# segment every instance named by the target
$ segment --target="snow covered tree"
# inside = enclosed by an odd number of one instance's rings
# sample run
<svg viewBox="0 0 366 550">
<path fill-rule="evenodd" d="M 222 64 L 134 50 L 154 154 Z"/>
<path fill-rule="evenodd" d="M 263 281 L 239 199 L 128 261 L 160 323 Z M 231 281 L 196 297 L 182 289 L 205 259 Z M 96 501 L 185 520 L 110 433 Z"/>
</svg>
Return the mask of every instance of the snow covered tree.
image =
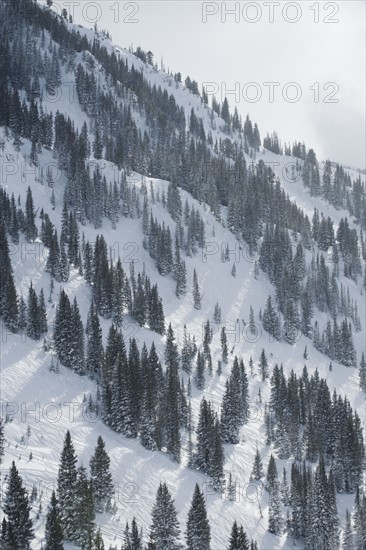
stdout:
<svg viewBox="0 0 366 550">
<path fill-rule="evenodd" d="M 58 491 L 61 514 L 61 520 L 64 536 L 66 540 L 74 541 L 78 527 L 75 511 L 76 501 L 76 492 L 77 472 L 76 465 L 77 459 L 71 437 L 70 432 L 67 431 L 65 438 L 60 460 L 60 465 L 58 475 Z"/>
<path fill-rule="evenodd" d="M 13 461 L 9 472 L 6 491 L 3 504 L 3 510 L 7 517 L 7 523 L 10 527 L 14 536 L 15 548 L 25 550 L 30 549 L 30 544 L 34 536 L 33 523 L 30 517 L 30 513 L 31 507 L 29 503 L 27 491 L 23 485 L 23 481 Z"/>
<path fill-rule="evenodd" d="M 251 546 L 248 537 L 242 526 L 238 526 L 237 522 L 234 521 L 231 532 L 229 540 L 229 545 L 227 550 L 251 550 L 253 546 L 253 542 Z"/>
<path fill-rule="evenodd" d="M 232 474 L 230 471 L 229 476 L 227 488 L 227 492 L 228 500 L 233 502 L 234 501 L 236 500 L 236 484 L 234 481 L 233 483 Z"/>
<path fill-rule="evenodd" d="M 95 513 L 93 499 L 92 487 L 90 482 L 87 477 L 86 469 L 84 466 L 80 466 L 77 471 L 77 478 L 75 486 L 75 500 L 74 504 L 76 527 L 76 532 L 71 540 L 84 548 L 94 536 L 95 528 Z"/>
<path fill-rule="evenodd" d="M 355 550 L 353 533 L 351 521 L 351 515 L 348 509 L 346 511 L 346 523 L 345 528 L 343 534 L 342 549 L 345 550 Z"/>
<path fill-rule="evenodd" d="M 262 348 L 262 349 L 259 362 L 259 368 L 262 380 L 263 382 L 267 379 L 269 375 L 268 362 L 265 352 L 264 348 Z"/>
<path fill-rule="evenodd" d="M 275 340 L 280 340 L 281 338 L 280 323 L 276 312 L 272 303 L 271 295 L 269 296 L 264 310 L 262 319 L 263 327 Z"/>
<path fill-rule="evenodd" d="M 168 329 L 167 334 L 164 354 L 165 362 L 168 366 L 172 366 L 179 367 L 179 354 L 178 347 L 175 341 L 175 336 L 170 322 Z"/>
<path fill-rule="evenodd" d="M 251 475 L 251 479 L 258 481 L 262 478 L 264 474 L 263 470 L 263 466 L 261 458 L 259 451 L 257 446 L 254 462 L 252 471 Z"/>
<path fill-rule="evenodd" d="M 274 488 L 274 487 L 277 482 L 278 477 L 276 465 L 275 460 L 272 454 L 271 453 L 268 466 L 266 478 L 266 489 L 271 493 Z"/>
<path fill-rule="evenodd" d="M 193 275 L 193 292 L 194 308 L 197 309 L 201 309 L 201 297 L 198 284 L 198 280 L 196 271 L 194 268 Z"/>
<path fill-rule="evenodd" d="M 269 519 L 269 524 L 268 528 L 269 532 L 277 535 L 281 533 L 282 527 L 281 501 L 279 489 L 279 484 L 277 480 L 273 482 L 273 483 L 269 498 L 269 509 L 268 513 Z"/>
<path fill-rule="evenodd" d="M 167 367 L 166 378 L 165 411 L 165 421 L 166 447 L 168 452 L 174 461 L 180 462 L 181 445 L 180 434 L 180 418 L 179 413 L 180 403 L 179 401 L 180 385 L 178 373 L 178 367 L 175 362 Z"/>
<path fill-rule="evenodd" d="M 93 491 L 93 496 L 96 512 L 102 513 L 109 510 L 111 506 L 111 499 L 113 492 L 113 485 L 112 476 L 110 470 L 110 460 L 105 448 L 105 444 L 101 436 L 98 436 L 97 445 L 93 455 L 90 460 L 91 483 Z"/>
<path fill-rule="evenodd" d="M 204 495 L 200 491 L 198 484 L 196 483 L 188 515 L 186 530 L 186 534 L 187 550 L 210 550 L 210 541 L 211 539 L 209 521 L 208 521 Z"/>
<path fill-rule="evenodd" d="M 93 550 L 105 550 L 105 547 L 101 532 L 99 528 L 94 539 L 94 543 Z"/>
<path fill-rule="evenodd" d="M 5 445 L 4 428 L 3 420 L 0 416 L 0 466 L 2 462 L 2 458 L 4 455 L 4 447 Z"/>
<path fill-rule="evenodd" d="M 225 363 L 229 362 L 228 361 L 228 354 L 227 339 L 225 327 L 223 326 L 221 330 L 220 341 L 221 341 L 222 355 L 222 361 Z"/>
<path fill-rule="evenodd" d="M 87 337 L 87 344 L 86 367 L 87 371 L 92 379 L 96 378 L 100 378 L 103 366 L 104 354 L 102 339 L 102 332 L 97 312 L 94 306 L 94 302 L 92 300 L 88 316 L 86 329 Z"/>
<path fill-rule="evenodd" d="M 196 383 L 197 389 L 201 390 L 204 388 L 205 382 L 205 377 L 204 373 L 205 369 L 205 360 L 204 355 L 199 352 L 198 351 L 196 365 L 196 369 L 194 374 L 194 378 Z"/>
<path fill-rule="evenodd" d="M 94 157 L 97 159 L 101 159 L 103 155 L 103 148 L 104 148 L 102 136 L 100 129 L 96 127 L 94 135 L 93 150 Z"/>
<path fill-rule="evenodd" d="M 46 519 L 45 535 L 45 539 L 46 543 L 45 550 L 64 550 L 63 541 L 63 532 L 61 522 L 61 517 L 59 505 L 56 496 L 55 491 L 52 491 L 51 499 Z"/>
<path fill-rule="evenodd" d="M 40 315 L 38 299 L 37 295 L 35 291 L 31 282 L 28 293 L 27 310 L 27 325 L 26 332 L 27 336 L 35 340 L 39 340 L 41 335 L 40 322 Z"/>
<path fill-rule="evenodd" d="M 214 308 L 214 312 L 213 319 L 214 323 L 219 324 L 221 323 L 221 309 L 217 301 Z"/>
<path fill-rule="evenodd" d="M 223 441 L 226 443 L 231 443 L 235 444 L 239 442 L 239 426 L 247 420 L 249 412 L 249 407 L 248 398 L 249 400 L 247 379 L 244 365 L 241 360 L 241 366 L 239 367 L 238 357 L 235 357 L 229 380 L 226 383 L 226 388 L 222 403 L 221 412 L 221 426 Z"/>
<path fill-rule="evenodd" d="M 37 228 L 35 224 L 35 219 L 34 206 L 32 194 L 30 186 L 27 190 L 26 203 L 26 209 L 25 228 L 26 238 L 28 242 L 33 242 L 36 238 L 38 234 Z"/>
<path fill-rule="evenodd" d="M 361 359 L 359 366 L 359 381 L 360 389 L 364 392 L 366 393 L 366 365 L 365 354 L 366 353 L 362 352 Z"/>
<path fill-rule="evenodd" d="M 174 502 L 167 487 L 166 483 L 160 483 L 159 487 L 157 491 L 155 503 L 152 510 L 152 521 L 150 535 L 150 541 L 154 544 L 153 548 L 157 550 L 181 550 L 182 546 L 179 541 L 180 535 L 180 529 Z"/>
</svg>

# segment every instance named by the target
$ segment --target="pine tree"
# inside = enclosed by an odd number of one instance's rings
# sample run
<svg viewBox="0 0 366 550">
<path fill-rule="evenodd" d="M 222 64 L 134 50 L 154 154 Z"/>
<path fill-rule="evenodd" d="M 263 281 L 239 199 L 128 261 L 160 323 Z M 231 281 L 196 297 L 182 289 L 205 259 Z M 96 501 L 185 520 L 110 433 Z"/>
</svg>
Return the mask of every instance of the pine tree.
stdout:
<svg viewBox="0 0 366 550">
<path fill-rule="evenodd" d="M 105 547 L 100 529 L 99 528 L 95 536 L 93 550 L 105 550 Z"/>
<path fill-rule="evenodd" d="M 205 367 L 205 360 L 204 355 L 199 352 L 198 351 L 197 357 L 195 374 L 194 378 L 196 383 L 197 389 L 201 390 L 204 388 L 205 382 L 205 377 L 204 373 Z"/>
<path fill-rule="evenodd" d="M 229 477 L 227 489 L 228 500 L 233 502 L 234 501 L 236 500 L 236 483 L 233 483 L 231 471 L 229 474 Z"/>
<path fill-rule="evenodd" d="M 264 474 L 263 470 L 263 466 L 259 451 L 257 446 L 254 462 L 252 471 L 251 475 L 251 479 L 259 481 L 263 476 Z"/>
<path fill-rule="evenodd" d="M 27 336 L 36 340 L 39 340 L 41 335 L 40 316 L 38 298 L 31 282 L 29 289 L 28 295 L 27 310 L 27 327 L 26 332 Z"/>
<path fill-rule="evenodd" d="M 93 490 L 93 495 L 96 513 L 97 512 L 103 513 L 106 509 L 108 511 L 111 506 L 111 499 L 113 491 L 113 487 L 112 476 L 110 470 L 110 460 L 105 448 L 105 444 L 101 436 L 98 436 L 97 445 L 93 455 L 90 460 L 91 483 Z"/>
<path fill-rule="evenodd" d="M 90 377 L 99 379 L 102 371 L 104 358 L 104 353 L 102 339 L 102 331 L 101 329 L 98 315 L 94 306 L 94 302 L 92 302 L 89 312 L 86 329 L 87 335 L 87 344 L 86 367 Z"/>
<path fill-rule="evenodd" d="M 229 362 L 228 361 L 228 356 L 227 339 L 225 327 L 223 326 L 221 330 L 220 341 L 221 339 L 222 355 L 222 361 L 225 363 Z"/>
<path fill-rule="evenodd" d="M 364 392 L 366 393 L 366 365 L 365 354 L 366 353 L 362 352 L 361 360 L 359 366 L 359 381 L 360 389 Z"/>
<path fill-rule="evenodd" d="M 281 490 L 282 502 L 284 506 L 288 506 L 290 503 L 290 492 L 287 480 L 287 476 L 286 469 L 284 466 L 283 473 L 283 478 L 281 486 Z"/>
<path fill-rule="evenodd" d="M 173 460 L 179 463 L 181 451 L 180 428 L 179 405 L 179 398 L 180 386 L 177 363 L 167 366 L 166 379 L 166 385 L 165 406 L 166 412 L 165 419 L 166 445 L 167 451 L 171 456 Z"/>
<path fill-rule="evenodd" d="M 275 460 L 272 454 L 271 453 L 268 466 L 266 480 L 266 489 L 271 493 L 274 489 L 275 486 L 277 482 L 277 478 L 278 478 L 276 465 Z"/>
<path fill-rule="evenodd" d="M 193 495 L 187 521 L 186 534 L 187 550 L 210 550 L 210 539 L 211 539 L 209 522 L 207 516 L 205 501 L 204 495 L 200 491 L 198 484 L 196 484 Z"/>
<path fill-rule="evenodd" d="M 175 340 L 174 332 L 170 322 L 167 333 L 165 349 L 164 353 L 165 363 L 169 366 L 174 366 L 178 368 L 179 364 L 179 354 L 178 347 Z"/>
<path fill-rule="evenodd" d="M 281 533 L 282 527 L 281 500 L 280 502 L 279 482 L 276 480 L 273 484 L 272 488 L 270 492 L 269 503 L 269 525 L 268 530 L 272 533 L 277 535 Z"/>
<path fill-rule="evenodd" d="M 131 524 L 131 533 L 130 540 L 131 550 L 143 550 L 143 547 L 140 533 L 137 524 L 135 517 L 134 517 Z"/>
<path fill-rule="evenodd" d="M 16 545 L 15 548 L 25 550 L 30 549 L 30 543 L 34 537 L 33 523 L 30 517 L 30 512 L 31 508 L 29 504 L 27 492 L 23 485 L 23 482 L 13 461 L 9 471 L 7 488 L 4 499 L 3 505 L 3 509 L 8 519 L 7 525 L 12 531 Z"/>
<path fill-rule="evenodd" d="M 224 463 L 224 451 L 222 442 L 221 429 L 220 422 L 217 416 L 214 423 L 213 435 L 212 437 L 213 441 L 212 456 L 211 463 L 209 469 L 209 473 L 211 477 L 214 490 L 223 492 L 222 490 L 224 479 L 223 467 Z"/>
<path fill-rule="evenodd" d="M 156 496 L 156 500 L 152 510 L 152 521 L 150 535 L 151 543 L 153 543 L 156 550 L 180 550 L 183 546 L 179 543 L 180 533 L 179 523 L 177 518 L 177 514 L 174 503 L 167 486 L 165 483 L 160 483 Z"/>
<path fill-rule="evenodd" d="M 263 328 L 276 340 L 280 340 L 281 336 L 280 327 L 280 323 L 276 312 L 273 306 L 271 296 L 269 296 L 263 313 L 263 320 L 262 318 Z"/>
<path fill-rule="evenodd" d="M 35 217 L 33 201 L 32 192 L 29 186 L 27 190 L 26 203 L 26 211 L 25 228 L 26 238 L 28 242 L 33 242 L 36 238 L 38 234 L 37 228 L 35 224 Z"/>
<path fill-rule="evenodd" d="M 76 490 L 77 474 L 76 465 L 77 459 L 69 430 L 67 432 L 65 438 L 60 460 L 60 465 L 58 475 L 58 491 L 61 514 L 61 519 L 64 536 L 66 540 L 74 541 L 77 533 L 78 525 L 75 515 L 76 499 Z"/>
<path fill-rule="evenodd" d="M 45 550 L 64 550 L 63 541 L 63 532 L 61 524 L 61 518 L 59 506 L 56 497 L 55 491 L 53 490 L 46 520 L 45 535 L 45 539 L 46 543 Z"/>
<path fill-rule="evenodd" d="M 92 487 L 87 477 L 86 468 L 82 466 L 80 466 L 77 471 L 77 478 L 75 486 L 75 500 L 74 504 L 75 510 L 76 532 L 71 540 L 83 547 L 93 538 L 95 529 L 95 513 L 93 499 Z"/>
<path fill-rule="evenodd" d="M 268 362 L 267 359 L 264 348 L 262 348 L 262 351 L 260 356 L 259 365 L 260 372 L 262 380 L 263 381 L 265 381 L 269 376 Z"/>
<path fill-rule="evenodd" d="M 229 539 L 229 543 L 228 550 L 251 550 L 252 546 L 250 545 L 248 537 L 242 526 L 239 527 L 236 521 L 234 521 Z M 252 544 L 253 546 L 253 541 Z"/>
<path fill-rule="evenodd" d="M 214 323 L 219 324 L 221 323 L 221 309 L 219 306 L 218 302 L 216 302 L 214 310 L 214 315 L 213 317 Z"/>
<path fill-rule="evenodd" d="M 39 295 L 38 306 L 39 327 L 40 335 L 46 334 L 48 330 L 47 320 L 47 316 L 45 300 L 43 288 L 42 288 Z"/>
<path fill-rule="evenodd" d="M 4 433 L 4 429 L 3 420 L 0 416 L 0 466 L 2 463 L 2 458 L 4 455 L 5 440 Z"/>
<path fill-rule="evenodd" d="M 198 284 L 197 274 L 195 269 L 194 268 L 193 277 L 193 292 L 194 308 L 197 309 L 201 309 L 201 297 Z"/>
<path fill-rule="evenodd" d="M 343 535 L 343 540 L 342 549 L 345 550 L 355 550 L 352 527 L 351 522 L 351 516 L 347 508 L 346 513 L 346 523 Z"/>
</svg>

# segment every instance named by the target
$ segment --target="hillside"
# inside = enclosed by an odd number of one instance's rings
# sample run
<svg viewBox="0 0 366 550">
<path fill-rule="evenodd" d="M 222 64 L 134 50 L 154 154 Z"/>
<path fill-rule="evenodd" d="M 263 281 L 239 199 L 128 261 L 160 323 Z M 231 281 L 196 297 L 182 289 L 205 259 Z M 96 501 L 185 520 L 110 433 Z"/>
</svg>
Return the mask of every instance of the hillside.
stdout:
<svg viewBox="0 0 366 550">
<path fill-rule="evenodd" d="M 173 496 L 184 544 L 187 516 L 196 482 L 204 494 L 211 531 L 211 550 L 226 550 L 234 519 L 261 550 L 301 548 L 352 548 L 342 545 L 346 527 L 346 510 L 354 514 L 355 490 L 364 491 L 365 462 L 362 433 L 366 422 L 365 388 L 360 388 L 360 361 L 365 348 L 365 245 L 362 234 L 366 227 L 365 177 L 334 163 L 319 162 L 310 148 L 299 155 L 274 153 L 255 142 L 253 131 L 223 119 L 185 85 L 143 61 L 102 34 L 56 18 L 51 11 L 27 2 L 30 11 L 14 31 L 19 1 L 10 7 L 1 1 L 1 12 L 9 27 L 2 26 L 2 66 L 0 136 L 2 240 L 1 363 L 1 396 L 5 443 L 1 466 L 4 483 L 13 460 L 29 493 L 38 488 L 30 513 L 35 534 L 29 548 L 44 548 L 47 507 L 56 484 L 65 434 L 69 429 L 78 459 L 87 469 L 99 435 L 104 439 L 114 485 L 113 512 L 96 513 L 95 526 L 100 528 L 106 548 L 121 548 L 126 523 L 135 517 L 145 546 L 149 541 L 152 511 L 159 482 L 165 482 Z M 277 533 L 269 532 L 270 497 L 262 479 L 250 479 L 257 448 L 266 473 L 271 454 L 275 457 L 279 481 L 285 468 L 290 486 L 295 474 L 290 472 L 304 460 L 313 473 L 324 456 L 327 474 L 333 466 L 338 524 L 333 515 L 327 545 L 316 547 L 314 532 L 302 525 L 296 532 L 295 502 L 277 505 L 283 524 Z M 228 444 L 222 431 L 223 465 L 219 477 L 190 463 L 190 435 L 195 450 L 202 398 L 212 403 L 213 417 L 223 425 L 222 404 L 225 397 L 230 403 L 226 436 L 238 440 Z M 158 435 L 155 450 L 140 444 L 150 377 L 143 362 L 145 342 L 148 351 L 154 342 L 163 374 L 154 399 L 153 421 Z M 248 383 L 245 418 L 238 422 L 227 388 L 235 357 L 243 361 Z M 77 303 L 83 335 L 73 334 L 76 324 L 58 340 L 62 292 Z M 130 357 L 127 370 L 119 372 L 121 348 L 109 365 L 106 351 L 112 322 L 121 334 Z M 30 286 L 38 296 L 44 290 L 47 330 L 36 333 L 29 300 Z M 102 331 L 102 356 L 93 364 L 94 342 L 86 332 L 92 302 Z M 276 378 L 271 378 L 276 364 L 292 384 L 275 403 Z M 171 323 L 181 362 L 170 363 L 165 352 Z M 280 333 L 273 338 L 264 320 L 270 295 Z M 184 357 L 185 331 L 197 344 L 190 358 Z M 358 550 L 365 532 L 352 522 L 352 537 Z M 11 263 L 17 305 L 12 307 L 8 257 Z M 164 331 L 158 328 L 158 303 L 163 305 Z M 27 305 L 25 326 L 20 326 L 22 296 Z M 263 349 L 268 362 L 267 373 L 258 367 Z M 227 338 L 228 361 L 223 360 L 222 330 Z M 67 347 L 74 335 L 86 350 Z M 229 474 L 236 485 L 234 500 L 228 492 Z M 93 259 L 89 283 L 87 279 L 88 249 Z M 308 388 L 303 374 L 304 364 L 312 381 Z M 304 408 L 294 423 L 296 402 Z M 214 319 L 215 304 L 221 307 L 221 319 Z M 118 287 L 118 258 L 124 274 Z M 212 331 L 211 339 L 204 336 L 207 320 Z M 278 411 L 286 408 L 286 417 L 280 425 Z M 130 403 L 120 400 L 128 386 Z M 190 402 L 193 427 L 186 421 Z M 129 352 L 133 338 L 138 359 Z M 66 540 L 64 550 L 79 547 Z M 45 213 L 53 226 L 47 234 Z M 233 382 L 233 388 L 243 382 L 243 374 Z M 67 360 L 61 360 L 64 349 L 71 353 Z M 307 496 L 315 507 L 315 491 Z M 154 284 L 159 297 L 151 297 Z M 33 9 L 40 13 L 36 24 Z M 31 236 L 34 223 L 38 234 Z M 186 281 L 180 281 L 185 267 Z"/>
</svg>

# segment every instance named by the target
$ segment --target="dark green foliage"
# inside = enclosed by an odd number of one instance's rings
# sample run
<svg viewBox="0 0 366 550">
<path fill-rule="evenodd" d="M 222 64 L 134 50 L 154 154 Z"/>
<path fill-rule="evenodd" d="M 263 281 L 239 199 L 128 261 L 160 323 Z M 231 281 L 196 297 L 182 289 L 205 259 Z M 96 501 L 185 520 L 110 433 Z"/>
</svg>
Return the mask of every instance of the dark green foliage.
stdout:
<svg viewBox="0 0 366 550">
<path fill-rule="evenodd" d="M 152 521 L 150 535 L 151 543 L 155 545 L 151 547 L 157 550 L 180 550 L 181 546 L 179 542 L 180 534 L 180 530 L 174 503 L 167 486 L 165 483 L 160 483 L 156 496 L 156 500 L 152 510 Z"/>
<path fill-rule="evenodd" d="M 63 541 L 63 532 L 61 522 L 61 515 L 59 505 L 57 501 L 55 492 L 53 490 L 46 520 L 45 535 L 45 539 L 46 543 L 45 550 L 64 550 Z"/>
<path fill-rule="evenodd" d="M 105 444 L 101 436 L 99 436 L 94 453 L 90 460 L 91 483 L 95 508 L 95 512 L 103 512 L 110 509 L 111 505 L 111 499 L 113 492 L 113 485 L 112 476 L 110 470 L 110 460 L 108 455 L 105 450 Z"/>
<path fill-rule="evenodd" d="M 24 488 L 22 479 L 13 461 L 9 472 L 6 491 L 3 504 L 3 510 L 7 517 L 7 530 L 11 530 L 13 539 L 17 548 L 26 550 L 30 549 L 30 544 L 34 536 L 33 523 L 30 517 L 30 506 L 26 489 Z"/>
<path fill-rule="evenodd" d="M 210 539 L 211 539 L 209 522 L 207 516 L 205 501 L 204 495 L 200 491 L 198 484 L 196 483 L 188 515 L 186 530 L 186 534 L 187 550 L 210 550 Z"/>
<path fill-rule="evenodd" d="M 61 523 L 65 539 L 74 542 L 77 535 L 78 523 L 76 516 L 76 494 L 77 472 L 76 465 L 77 459 L 69 430 L 67 431 L 64 442 L 64 444 L 60 459 L 60 465 L 58 475 L 58 495 L 61 513 Z"/>
</svg>

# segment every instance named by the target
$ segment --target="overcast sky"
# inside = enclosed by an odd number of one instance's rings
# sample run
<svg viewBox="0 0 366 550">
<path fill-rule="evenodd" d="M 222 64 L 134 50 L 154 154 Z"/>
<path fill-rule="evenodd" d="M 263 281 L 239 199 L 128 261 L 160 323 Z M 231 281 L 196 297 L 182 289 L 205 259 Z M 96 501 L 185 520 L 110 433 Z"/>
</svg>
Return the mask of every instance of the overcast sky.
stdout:
<svg viewBox="0 0 366 550">
<path fill-rule="evenodd" d="M 276 129 L 282 142 L 300 140 L 314 148 L 319 159 L 330 158 L 355 167 L 365 168 L 365 4 L 362 0 L 329 2 L 302 1 L 298 2 L 215 2 L 155 0 L 127 2 L 103 0 L 96 2 L 81 0 L 73 2 L 58 0 L 57 4 L 62 7 L 73 5 L 75 21 L 90 27 L 97 17 L 99 28 L 108 29 L 114 42 L 124 47 L 140 45 L 144 50 L 151 50 L 158 65 L 163 57 L 165 67 L 203 83 L 213 83 L 211 89 L 218 89 L 218 99 L 225 95 L 225 87 L 231 110 L 235 104 L 244 118 L 248 112 L 252 120 L 257 122 L 262 136 Z M 227 13 L 236 8 L 235 14 Z M 227 92 L 236 90 L 236 94 Z M 270 99 L 271 86 L 273 95 Z"/>
</svg>

